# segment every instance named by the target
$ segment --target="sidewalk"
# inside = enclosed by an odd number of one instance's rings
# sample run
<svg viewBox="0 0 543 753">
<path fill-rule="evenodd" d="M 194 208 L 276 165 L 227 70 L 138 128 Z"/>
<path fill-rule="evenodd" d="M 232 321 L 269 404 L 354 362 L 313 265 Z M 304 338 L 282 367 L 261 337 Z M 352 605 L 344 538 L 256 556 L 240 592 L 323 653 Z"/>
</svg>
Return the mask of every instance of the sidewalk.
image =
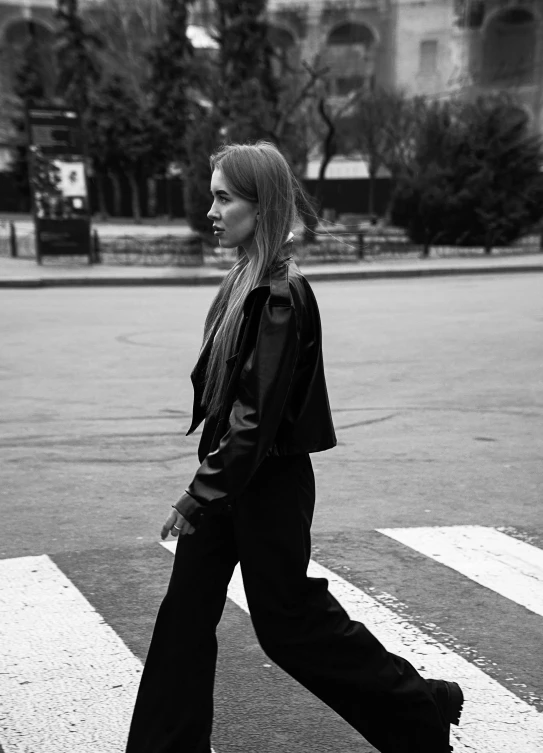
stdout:
<svg viewBox="0 0 543 753">
<path fill-rule="evenodd" d="M 48 264 L 46 259 L 41 267 L 34 260 L 0 257 L 0 288 L 29 288 L 75 286 L 211 285 L 218 285 L 228 271 L 211 266 L 195 267 L 133 267 L 96 265 L 91 267 L 84 261 L 67 264 Z M 396 259 L 381 261 L 367 260 L 347 263 L 299 264 L 309 281 L 331 280 L 330 281 L 488 274 L 543 272 L 543 254 L 533 254 L 486 258 Z"/>
<path fill-rule="evenodd" d="M 173 234 L 181 237 L 191 235 L 192 232 L 185 219 L 174 219 L 170 220 L 162 218 L 156 219 L 146 219 L 138 224 L 127 218 L 110 218 L 104 222 L 94 216 L 92 223 L 92 230 L 96 230 L 101 238 L 113 238 L 125 235 L 143 237 L 154 237 Z M 31 214 L 0 213 L 0 223 L 6 224 L 13 221 L 18 235 L 25 235 L 34 234 L 34 221 Z"/>
</svg>

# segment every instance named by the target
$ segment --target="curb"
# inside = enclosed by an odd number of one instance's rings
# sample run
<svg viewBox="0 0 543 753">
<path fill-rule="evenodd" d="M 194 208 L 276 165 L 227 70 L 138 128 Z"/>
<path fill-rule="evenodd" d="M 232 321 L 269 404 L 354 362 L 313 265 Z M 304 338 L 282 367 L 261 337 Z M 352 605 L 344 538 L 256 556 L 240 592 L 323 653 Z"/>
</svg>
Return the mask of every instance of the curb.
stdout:
<svg viewBox="0 0 543 753">
<path fill-rule="evenodd" d="M 0 289 L 19 288 L 27 289 L 67 287 L 117 287 L 166 286 L 189 286 L 218 285 L 223 279 L 224 275 L 211 275 L 206 277 L 179 277 L 163 278 L 133 277 L 125 278 L 91 277 L 31 278 L 16 278 L 0 279 Z"/>
<path fill-rule="evenodd" d="M 502 266 L 486 267 L 431 268 L 392 270 L 360 270 L 344 272 L 316 273 L 303 272 L 307 279 L 317 281 L 327 280 L 334 281 L 368 279 L 390 279 L 409 278 L 455 276 L 499 274 L 520 273 L 543 272 L 543 264 L 529 266 L 521 265 L 506 267 Z"/>
<path fill-rule="evenodd" d="M 407 269 L 385 269 L 377 270 L 365 269 L 329 271 L 313 271 L 309 268 L 301 269 L 308 281 L 339 281 L 389 279 L 432 277 L 501 274 L 543 273 L 543 263 L 529 265 L 458 267 L 430 267 Z M 189 286 L 218 285 L 225 277 L 221 274 L 213 274 L 208 276 L 158 277 L 53 277 L 6 278 L 0 280 L 0 289 L 26 289 L 64 287 L 94 287 Z"/>
<path fill-rule="evenodd" d="M 11 279 L 0 279 L 0 288 L 21 288 L 25 289 L 32 288 L 38 288 L 43 287 L 41 279 L 32 279 L 15 278 Z"/>
</svg>

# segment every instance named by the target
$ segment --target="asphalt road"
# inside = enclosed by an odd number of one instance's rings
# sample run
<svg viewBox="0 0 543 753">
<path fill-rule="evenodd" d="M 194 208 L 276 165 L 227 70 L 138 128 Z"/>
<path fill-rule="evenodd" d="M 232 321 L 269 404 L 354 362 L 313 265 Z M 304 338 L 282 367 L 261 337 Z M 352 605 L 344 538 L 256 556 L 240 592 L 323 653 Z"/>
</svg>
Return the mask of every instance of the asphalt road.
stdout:
<svg viewBox="0 0 543 753">
<path fill-rule="evenodd" d="M 534 664 L 543 636 L 541 618 L 379 533 L 378 529 L 473 525 L 498 528 L 538 549 L 543 547 L 542 489 L 543 471 L 543 298 L 539 276 L 504 276 L 313 284 L 323 319 L 325 366 L 339 445 L 334 450 L 313 456 L 318 498 L 314 527 L 315 559 L 367 593 L 377 588 L 409 622 L 427 631 L 432 624 L 459 655 L 478 662 L 490 676 L 538 710 L 543 710 L 541 673 Z M 106 288 L 3 291 L 0 298 L 0 370 L 2 409 L 0 421 L 1 499 L 0 558 L 8 559 L 47 554 L 86 597 L 138 658 L 144 660 L 155 612 L 167 581 L 172 556 L 158 544 L 160 527 L 172 503 L 195 471 L 198 435 L 186 438 L 192 400 L 189 375 L 198 353 L 204 317 L 215 289 L 201 288 Z M 217 751 L 263 751 L 300 751 L 370 751 L 352 730 L 291 683 L 260 654 L 246 616 L 229 601 L 220 635 L 226 647 L 218 677 Z M 241 725 L 231 688 L 237 683 L 256 723 Z"/>
<path fill-rule="evenodd" d="M 540 523 L 543 391 L 541 364 L 543 345 L 543 299 L 539 277 L 315 284 L 323 321 L 325 365 L 339 443 L 337 449 L 314 456 L 319 500 L 315 530 L 320 533 L 417 524 L 440 525 L 467 523 L 529 527 Z M 89 547 L 153 540 L 165 511 L 194 473 L 198 437 L 184 437 L 192 404 L 189 374 L 197 356 L 205 312 L 215 289 L 150 289 L 3 291 L 0 301 L 2 403 L 3 496 L 10 536 L 1 538 L 0 555 L 36 551 L 36 541 L 28 534 L 39 520 L 40 547 L 53 552 L 66 548 L 74 535 Z"/>
</svg>

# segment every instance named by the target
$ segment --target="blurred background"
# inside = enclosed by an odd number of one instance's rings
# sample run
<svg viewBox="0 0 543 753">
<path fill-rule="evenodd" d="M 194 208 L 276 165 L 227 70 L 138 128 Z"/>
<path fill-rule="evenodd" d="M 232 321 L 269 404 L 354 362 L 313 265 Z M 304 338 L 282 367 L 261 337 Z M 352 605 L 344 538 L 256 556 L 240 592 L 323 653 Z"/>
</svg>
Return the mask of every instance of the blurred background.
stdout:
<svg viewBox="0 0 543 753">
<path fill-rule="evenodd" d="M 221 143 L 265 138 L 279 144 L 308 191 L 320 216 L 326 221 L 382 223 L 402 228 L 412 242 L 491 247 L 508 244 L 538 225 L 543 209 L 541 170 L 543 4 L 537 0 L 241 0 L 1 0 L 0 9 L 0 213 L 30 212 L 31 202 L 28 180 L 25 108 L 48 105 L 73 107 L 83 122 L 91 211 L 98 220 L 130 218 L 137 223 L 147 218 L 185 219 L 196 234 L 208 235 L 209 153 Z"/>
</svg>

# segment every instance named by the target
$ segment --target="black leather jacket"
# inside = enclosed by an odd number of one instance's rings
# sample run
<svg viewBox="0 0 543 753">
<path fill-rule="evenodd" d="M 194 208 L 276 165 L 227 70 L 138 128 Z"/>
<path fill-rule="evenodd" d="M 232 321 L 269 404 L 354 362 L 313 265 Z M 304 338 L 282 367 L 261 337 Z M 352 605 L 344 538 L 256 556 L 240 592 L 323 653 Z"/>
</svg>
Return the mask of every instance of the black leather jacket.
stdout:
<svg viewBox="0 0 543 753">
<path fill-rule="evenodd" d="M 187 434 L 191 434 L 205 418 L 205 423 L 198 451 L 200 466 L 187 490 L 190 497 L 183 497 L 174 507 L 197 528 L 205 516 L 231 502 L 241 493 L 264 458 L 270 455 L 279 456 L 322 451 L 334 447 L 336 442 L 328 398 L 323 365 L 320 317 L 316 300 L 308 282 L 292 259 L 287 259 L 264 278 L 249 294 L 244 305 L 244 319 L 238 341 L 239 349 L 227 362 L 230 374 L 223 407 L 219 415 L 207 415 L 201 404 L 209 348 L 203 351 L 191 375 L 194 388 L 193 420 Z"/>
</svg>

